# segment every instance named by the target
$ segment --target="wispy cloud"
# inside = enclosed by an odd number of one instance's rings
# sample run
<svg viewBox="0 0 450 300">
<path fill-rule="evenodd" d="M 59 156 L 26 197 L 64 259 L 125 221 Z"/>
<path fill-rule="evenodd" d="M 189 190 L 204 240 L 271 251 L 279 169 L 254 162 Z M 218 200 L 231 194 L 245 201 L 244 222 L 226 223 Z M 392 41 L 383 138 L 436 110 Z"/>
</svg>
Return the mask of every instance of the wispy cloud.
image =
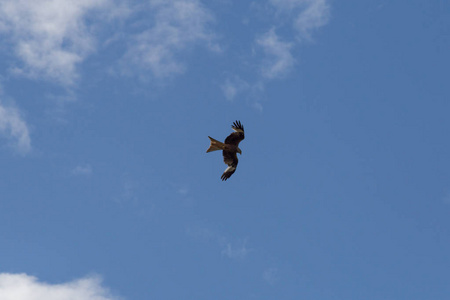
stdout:
<svg viewBox="0 0 450 300">
<path fill-rule="evenodd" d="M 19 153 L 24 154 L 28 153 L 31 149 L 31 141 L 28 127 L 26 122 L 24 121 L 19 112 L 18 109 L 12 106 L 7 106 L 3 105 L 0 98 L 0 134 L 8 140 L 9 140 L 11 146 L 19 152 Z"/>
<path fill-rule="evenodd" d="M 221 249 L 221 255 L 227 257 L 231 259 L 243 259 L 253 250 L 247 247 L 247 239 L 237 239 L 235 238 L 231 239 L 223 235 L 217 233 L 209 229 L 205 228 L 187 228 L 187 234 L 193 237 L 211 241 L 215 242 Z"/>
<path fill-rule="evenodd" d="M 12 71 L 18 74 L 37 79 L 46 79 L 67 86 L 72 85 L 77 77 L 76 67 L 96 48 L 96 42 L 91 29 L 87 24 L 86 19 L 91 12 L 102 10 L 107 10 L 113 8 L 113 0 L 85 0 L 71 1 L 49 0 L 2 0 L 0 4 L 0 30 L 4 33 L 14 49 L 14 54 L 20 59 L 21 63 L 12 67 Z M 99 13 L 94 17 L 99 19 Z"/>
<path fill-rule="evenodd" d="M 227 256 L 228 258 L 235 259 L 242 259 L 246 257 L 251 250 L 247 247 L 247 239 L 231 242 L 224 238 L 221 239 L 219 239 L 220 243 L 223 248 L 221 252 L 221 254 Z"/>
<path fill-rule="evenodd" d="M 218 50 L 218 46 L 214 42 L 215 36 L 209 28 L 214 20 L 212 13 L 206 8 L 202 4 L 199 0 L 149 0 L 150 5 L 149 12 L 154 12 L 154 22 L 150 28 L 134 36 L 125 57 L 126 65 L 130 62 L 134 65 L 142 69 L 150 71 L 155 78 L 164 78 L 184 72 L 186 67 L 180 56 L 182 52 L 198 44 L 204 44 L 211 49 Z"/>
<path fill-rule="evenodd" d="M 302 37 L 306 39 L 310 39 L 312 31 L 321 27 L 327 24 L 329 20 L 330 14 L 330 8 L 326 0 L 317 0 L 313 1 L 310 1 L 310 5 L 303 11 L 298 15 L 294 22 L 295 29 L 299 32 Z"/>
<path fill-rule="evenodd" d="M 130 175 L 126 173 L 124 174 L 123 174 L 120 180 L 119 190 L 117 193 L 113 198 L 116 203 L 121 204 L 126 204 L 137 205 L 139 201 L 138 194 L 138 193 L 140 186 L 139 182 L 131 177 L 130 176 Z"/>
<path fill-rule="evenodd" d="M 26 274 L 20 274 L 0 273 L 0 294 L 2 300 L 38 300 L 42 299 L 51 300 L 72 299 L 95 300 L 117 300 L 121 298 L 113 295 L 108 289 L 103 286 L 100 277 L 88 277 L 60 284 L 51 284 L 39 281 L 36 277 L 30 276 Z"/>
<path fill-rule="evenodd" d="M 191 194 L 192 194 L 190 185 L 186 183 L 177 183 L 171 182 L 173 183 L 170 183 L 171 188 L 177 195 L 176 199 L 177 198 L 183 206 L 188 207 L 192 206 L 195 202 L 194 197 L 193 198 Z"/>
<path fill-rule="evenodd" d="M 237 76 L 233 76 L 235 77 L 227 78 L 225 81 L 221 86 L 221 88 L 227 100 L 231 100 L 230 101 L 234 100 L 237 95 L 251 88 L 250 84 L 239 77 Z"/>
<path fill-rule="evenodd" d="M 225 79 L 225 82 L 220 86 L 224 95 L 226 99 L 230 101 L 234 101 L 238 96 L 245 95 L 246 101 L 257 110 L 261 112 L 263 109 L 261 102 L 261 95 L 263 94 L 265 86 L 264 87 L 264 83 L 261 79 L 255 83 L 250 83 L 246 81 L 235 75 L 236 76 L 231 76 Z"/>
<path fill-rule="evenodd" d="M 265 86 L 268 81 L 285 77 L 294 68 L 296 61 L 291 52 L 294 46 L 294 42 L 289 42 L 283 41 L 281 37 L 276 32 L 274 27 L 255 39 L 255 43 L 258 49 L 262 50 L 262 55 L 258 63 L 258 67 L 256 81 L 247 81 L 236 75 L 227 77 L 224 83 L 220 86 L 224 95 L 227 100 L 232 101 L 240 94 L 244 94 L 254 108 L 259 111 L 263 110 L 260 97 L 261 93 L 265 90 Z"/>
<path fill-rule="evenodd" d="M 290 15 L 294 15 L 292 23 L 295 30 L 297 30 L 300 39 L 310 39 L 312 31 L 321 27 L 328 23 L 330 15 L 330 7 L 327 0 L 268 0 L 272 5 L 279 10 Z"/>
<path fill-rule="evenodd" d="M 294 65 L 295 61 L 291 53 L 292 43 L 285 42 L 281 41 L 280 37 L 276 33 L 273 28 L 257 39 L 256 42 L 263 50 L 265 55 L 261 69 L 261 73 L 263 77 L 270 79 L 279 78 L 286 74 Z"/>
<path fill-rule="evenodd" d="M 71 173 L 74 175 L 87 176 L 88 176 L 92 175 L 93 171 L 91 165 L 87 164 L 81 164 L 83 165 L 79 165 L 72 169 Z"/>
<path fill-rule="evenodd" d="M 313 32 L 328 23 L 330 16 L 330 9 L 329 0 L 267 0 L 266 5 L 261 5 L 261 2 L 253 1 L 251 6 L 258 8 L 257 12 L 264 11 L 264 19 L 270 22 L 270 28 L 263 33 L 256 33 L 252 46 L 253 53 L 250 57 L 255 61 L 251 62 L 245 62 L 245 65 L 253 66 L 255 75 L 253 79 L 232 77 L 228 76 L 220 87 L 224 95 L 227 100 L 232 100 L 236 98 L 238 94 L 242 94 L 247 98 L 255 98 L 252 94 L 257 90 L 263 91 L 268 83 L 273 80 L 286 77 L 294 68 L 298 60 L 295 50 L 304 42 L 311 41 Z M 260 100 L 255 100 L 250 103 L 257 109 L 262 111 L 262 106 Z"/>
</svg>

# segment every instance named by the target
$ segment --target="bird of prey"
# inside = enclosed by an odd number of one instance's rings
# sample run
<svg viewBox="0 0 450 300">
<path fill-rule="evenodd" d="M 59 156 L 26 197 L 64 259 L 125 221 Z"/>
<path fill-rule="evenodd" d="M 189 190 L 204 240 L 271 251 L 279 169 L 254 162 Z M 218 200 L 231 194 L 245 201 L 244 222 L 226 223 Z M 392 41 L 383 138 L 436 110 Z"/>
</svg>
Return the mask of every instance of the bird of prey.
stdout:
<svg viewBox="0 0 450 300">
<path fill-rule="evenodd" d="M 237 153 L 242 154 L 241 150 L 238 146 L 241 141 L 245 138 L 244 132 L 244 128 L 240 122 L 241 121 L 235 121 L 231 127 L 234 131 L 225 139 L 224 143 L 218 141 L 208 136 L 211 143 L 209 147 L 206 152 L 209 152 L 219 150 L 223 150 L 223 154 L 225 165 L 227 163 L 228 167 L 224 172 L 221 177 L 222 181 L 226 181 L 235 171 L 238 163 Z"/>
</svg>

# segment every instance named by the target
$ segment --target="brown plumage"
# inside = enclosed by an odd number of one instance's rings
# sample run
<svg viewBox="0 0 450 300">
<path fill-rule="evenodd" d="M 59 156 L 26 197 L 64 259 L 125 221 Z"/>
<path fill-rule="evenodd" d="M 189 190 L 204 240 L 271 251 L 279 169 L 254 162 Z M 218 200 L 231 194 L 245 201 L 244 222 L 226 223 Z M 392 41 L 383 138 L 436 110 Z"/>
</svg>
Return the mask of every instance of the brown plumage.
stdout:
<svg viewBox="0 0 450 300">
<path fill-rule="evenodd" d="M 211 142 L 210 147 L 206 150 L 207 153 L 212 151 L 221 150 L 223 151 L 224 162 L 229 166 L 224 172 L 221 177 L 222 180 L 225 181 L 235 172 L 238 162 L 237 153 L 242 154 L 241 150 L 238 146 L 241 141 L 245 138 L 244 132 L 244 128 L 240 122 L 241 121 L 235 121 L 231 127 L 235 132 L 231 133 L 225 140 L 224 143 L 218 141 L 208 136 Z"/>
</svg>

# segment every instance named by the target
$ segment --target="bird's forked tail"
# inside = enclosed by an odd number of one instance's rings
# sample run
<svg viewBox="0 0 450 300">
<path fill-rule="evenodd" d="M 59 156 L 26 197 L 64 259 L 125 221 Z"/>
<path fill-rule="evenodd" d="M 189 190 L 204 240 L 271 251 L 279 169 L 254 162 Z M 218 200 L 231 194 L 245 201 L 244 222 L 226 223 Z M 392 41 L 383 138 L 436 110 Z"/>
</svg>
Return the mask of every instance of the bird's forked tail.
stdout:
<svg viewBox="0 0 450 300">
<path fill-rule="evenodd" d="M 223 150 L 224 146 L 224 144 L 223 143 L 216 140 L 208 136 L 211 142 L 210 146 L 209 147 L 206 152 L 208 153 L 209 152 L 219 150 Z"/>
</svg>

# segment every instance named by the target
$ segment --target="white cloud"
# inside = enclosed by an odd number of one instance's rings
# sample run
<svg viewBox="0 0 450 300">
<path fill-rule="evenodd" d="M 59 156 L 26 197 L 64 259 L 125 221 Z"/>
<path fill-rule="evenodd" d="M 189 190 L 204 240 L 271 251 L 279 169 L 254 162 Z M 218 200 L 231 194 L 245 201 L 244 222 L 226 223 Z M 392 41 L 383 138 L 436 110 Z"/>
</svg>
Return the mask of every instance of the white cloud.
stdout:
<svg viewBox="0 0 450 300">
<path fill-rule="evenodd" d="M 2 300 L 64 300 L 68 299 L 75 300 L 118 300 L 120 297 L 113 296 L 106 288 L 101 285 L 101 280 L 97 277 L 88 277 L 60 284 L 50 284 L 40 281 L 36 278 L 25 274 L 20 274 L 0 273 L 0 294 Z"/>
<path fill-rule="evenodd" d="M 290 14 L 294 13 L 293 27 L 298 31 L 300 39 L 310 39 L 312 31 L 327 24 L 330 16 L 330 7 L 327 0 L 269 0 L 271 4 L 279 10 Z"/>
<path fill-rule="evenodd" d="M 13 68 L 14 73 L 33 78 L 42 78 L 60 83 L 67 86 L 73 84 L 77 77 L 76 66 L 95 50 L 95 39 L 85 19 L 92 12 L 97 9 L 112 9 L 114 0 L 79 0 L 75 1 L 67 0 L 1 0 L 0 5 L 0 31 L 6 34 L 7 38 L 13 45 L 15 54 L 23 63 Z M 99 19 L 99 14 L 95 14 L 95 18 Z"/>
<path fill-rule="evenodd" d="M 248 82 L 235 75 L 236 76 L 231 76 L 225 79 L 223 84 L 219 85 L 224 95 L 227 100 L 232 101 L 239 96 L 243 96 L 246 102 L 252 106 L 256 111 L 262 112 L 263 108 L 261 103 L 261 99 L 265 97 L 263 96 L 265 87 L 263 80 L 259 80 L 251 84 Z"/>
<path fill-rule="evenodd" d="M 2 105 L 0 100 L 0 134 L 7 138 L 10 141 L 11 145 L 21 153 L 24 154 L 31 150 L 31 141 L 28 127 L 26 123 L 21 116 L 19 112 L 15 107 Z"/>
<path fill-rule="evenodd" d="M 255 41 L 263 50 L 265 54 L 265 58 L 261 69 L 261 73 L 263 77 L 270 79 L 278 78 L 288 73 L 295 63 L 295 59 L 293 57 L 291 53 L 292 43 L 282 42 L 273 28 Z"/>
<path fill-rule="evenodd" d="M 294 26 L 304 39 L 305 38 L 310 39 L 311 31 L 321 27 L 327 24 L 330 16 L 330 9 L 328 4 L 326 0 L 316 0 L 314 1 L 310 1 L 310 5 L 303 11 L 298 15 L 294 22 Z"/>
<path fill-rule="evenodd" d="M 223 85 L 221 85 L 222 90 L 227 100 L 233 100 L 238 92 L 239 89 L 237 85 L 236 87 L 236 84 L 231 82 L 230 79 L 227 79 Z"/>
<path fill-rule="evenodd" d="M 238 94 L 247 90 L 251 88 L 251 86 L 245 81 L 241 79 L 237 76 L 232 77 L 234 78 L 227 78 L 224 83 L 224 84 L 221 85 L 221 88 L 227 100 L 228 100 L 232 101 Z"/>
<path fill-rule="evenodd" d="M 255 80 L 232 80 L 228 79 L 220 86 L 227 100 L 232 100 L 240 93 L 245 93 L 247 97 L 255 94 L 255 91 L 263 91 L 267 83 L 272 80 L 281 78 L 287 75 L 294 67 L 297 61 L 293 53 L 294 48 L 304 41 L 310 41 L 313 31 L 327 24 L 330 17 L 330 9 L 329 0 L 268 0 L 269 6 L 264 6 L 265 8 L 270 7 L 270 14 L 268 19 L 266 14 L 264 17 L 272 22 L 272 28 L 263 34 L 255 38 L 254 43 L 256 50 L 261 49 L 263 53 L 262 58 L 257 56 L 260 61 L 254 64 L 258 69 L 258 78 Z M 251 104 L 258 110 L 262 111 L 262 106 L 260 101 L 255 101 Z M 252 5 L 255 7 L 261 7 L 259 2 L 253 0 Z M 276 32 L 284 32 L 283 37 Z M 290 37 L 286 34 L 290 32 L 293 32 Z M 293 28 L 286 30 L 286 26 Z"/>
<path fill-rule="evenodd" d="M 75 167 L 72 171 L 72 174 L 75 175 L 89 176 L 91 175 L 93 171 L 91 165 L 87 164 L 83 164 L 85 165 L 79 165 Z"/>
<path fill-rule="evenodd" d="M 222 244 L 223 248 L 221 253 L 226 256 L 232 259 L 242 259 L 246 257 L 247 255 L 251 250 L 247 248 L 246 243 L 247 245 L 247 240 L 244 240 L 237 242 L 232 243 L 223 239 L 224 240 L 219 242 Z"/>
<path fill-rule="evenodd" d="M 184 72 L 186 67 L 182 61 L 178 57 L 182 50 L 186 50 L 191 47 L 199 43 L 204 43 L 213 50 L 218 50 L 217 46 L 213 44 L 214 36 L 208 28 L 214 19 L 211 12 L 204 7 L 199 0 L 149 0 L 151 12 L 155 12 L 154 21 L 154 25 L 150 28 L 135 36 L 130 47 L 125 56 L 125 63 L 131 62 L 134 65 L 151 71 L 152 75 L 158 78 L 163 78 Z"/>
</svg>

